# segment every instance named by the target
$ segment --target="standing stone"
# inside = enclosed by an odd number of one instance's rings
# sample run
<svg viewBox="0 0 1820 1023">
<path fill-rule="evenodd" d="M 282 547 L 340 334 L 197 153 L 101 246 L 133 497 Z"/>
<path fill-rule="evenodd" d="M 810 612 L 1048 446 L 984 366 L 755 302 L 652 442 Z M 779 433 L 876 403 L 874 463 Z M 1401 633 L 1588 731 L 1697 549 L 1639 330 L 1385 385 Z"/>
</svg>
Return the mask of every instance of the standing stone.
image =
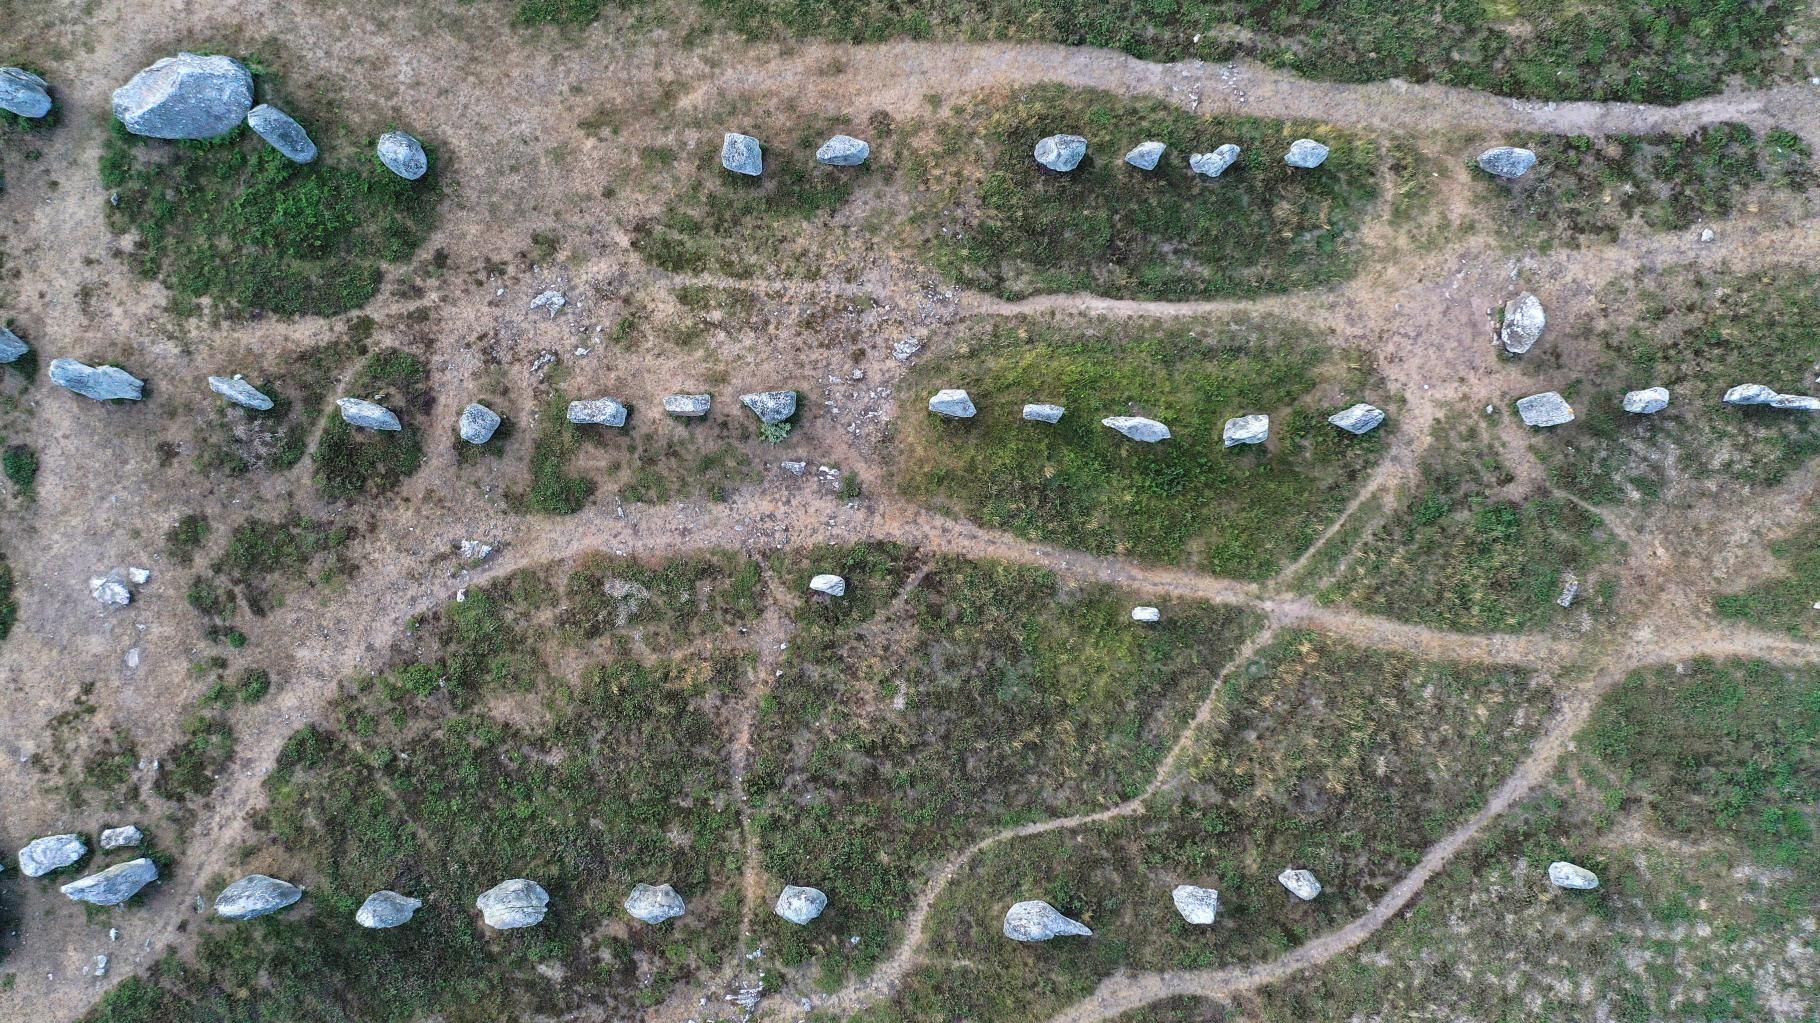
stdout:
<svg viewBox="0 0 1820 1023">
<path fill-rule="evenodd" d="M 355 919 L 359 926 L 371 929 L 386 929 L 399 926 L 410 921 L 414 914 L 423 904 L 421 900 L 404 896 L 389 890 L 381 890 L 369 895 L 356 912 Z"/>
<path fill-rule="evenodd" d="M 1500 342 L 1507 352 L 1520 355 L 1528 352 L 1541 337 L 1546 325 L 1546 318 L 1542 304 L 1533 294 L 1525 292 L 1505 305 L 1500 330 Z"/>
<path fill-rule="evenodd" d="M 1363 435 L 1375 429 L 1385 421 L 1386 415 L 1381 409 L 1366 403 L 1358 403 L 1328 418 L 1331 424 L 1356 435 Z"/>
<path fill-rule="evenodd" d="M 722 166 L 728 171 L 742 175 L 756 177 L 761 175 L 763 170 L 762 144 L 754 137 L 738 133 L 725 133 L 720 157 Z"/>
<path fill-rule="evenodd" d="M 846 582 L 843 577 L 835 574 L 818 574 L 810 580 L 810 590 L 833 597 L 843 597 L 846 591 Z"/>
<path fill-rule="evenodd" d="M 1053 135 L 1040 140 L 1034 148 L 1034 157 L 1039 164 L 1050 170 L 1063 173 L 1072 172 L 1082 161 L 1088 152 L 1088 141 L 1079 135 Z"/>
<path fill-rule="evenodd" d="M 774 906 L 774 912 L 785 920 L 798 925 L 806 925 L 821 915 L 828 901 L 826 894 L 813 887 L 785 885 Z"/>
<path fill-rule="evenodd" d="M 350 425 L 355 427 L 380 431 L 400 431 L 402 427 L 396 415 L 381 405 L 364 399 L 345 397 L 336 400 L 342 419 Z"/>
<path fill-rule="evenodd" d="M 953 389 L 941 389 L 929 400 L 928 407 L 930 411 L 949 418 L 962 419 L 972 418 L 977 414 L 977 410 L 969 395 L 965 390 Z"/>
<path fill-rule="evenodd" d="M 11 330 L 0 325 L 0 364 L 9 364 L 17 361 L 30 351 L 30 347 Z"/>
<path fill-rule="evenodd" d="M 599 399 L 571 402 L 567 408 L 567 419 L 570 423 L 603 425 L 610 427 L 623 427 L 627 420 L 627 407 L 620 402 L 611 398 L 604 397 Z"/>
<path fill-rule="evenodd" d="M 1083 924 L 1065 916 L 1045 901 L 1033 900 L 1015 903 L 1005 915 L 1002 929 L 1005 936 L 1019 942 L 1034 942 L 1047 941 L 1059 936 L 1091 936 L 1093 932 Z"/>
<path fill-rule="evenodd" d="M 1131 166 L 1146 171 L 1153 171 L 1158 165 L 1167 148 L 1165 143 L 1154 141 L 1147 141 L 1141 143 L 1126 153 L 1124 161 Z"/>
<path fill-rule="evenodd" d="M 1657 413 L 1667 408 L 1670 403 L 1670 393 L 1668 388 L 1657 386 L 1650 388 L 1628 392 L 1622 400 L 1622 407 L 1626 412 L 1645 415 Z"/>
<path fill-rule="evenodd" d="M 210 389 L 233 404 L 258 411 L 265 411 L 274 408 L 274 403 L 272 399 L 247 382 L 240 375 L 231 377 L 209 376 L 207 380 Z"/>
<path fill-rule="evenodd" d="M 0 109 L 24 118 L 35 119 L 44 117 L 52 109 L 52 102 L 47 90 L 47 82 L 39 76 L 16 67 L 0 67 Z"/>
<path fill-rule="evenodd" d="M 1218 178 L 1235 163 L 1241 154 L 1241 149 L 1236 145 L 1229 143 L 1220 146 L 1211 152 L 1192 154 L 1189 161 L 1191 169 L 1194 173 L 1210 178 Z"/>
<path fill-rule="evenodd" d="M 143 841 L 143 833 L 135 824 L 122 827 L 107 829 L 101 833 L 99 843 L 101 849 L 105 851 L 139 846 Z"/>
<path fill-rule="evenodd" d="M 115 906 L 130 899 L 151 882 L 158 879 L 159 872 L 155 862 L 148 858 L 141 857 L 106 869 L 62 886 L 59 891 L 72 900 L 100 906 Z"/>
<path fill-rule="evenodd" d="M 1142 417 L 1128 416 L 1116 416 L 1102 419 L 1102 424 L 1133 440 L 1146 443 L 1154 443 L 1172 438 L 1167 426 L 1155 420 Z"/>
<path fill-rule="evenodd" d="M 262 874 L 252 874 L 227 886 L 216 899 L 214 906 L 215 913 L 222 918 L 234 920 L 247 920 L 269 915 L 294 904 L 302 898 L 303 891 L 291 883 Z"/>
<path fill-rule="evenodd" d="M 18 852 L 20 871 L 29 877 L 39 877 L 58 869 L 74 864 L 87 854 L 88 848 L 81 835 L 72 833 L 39 838 L 32 841 Z"/>
<path fill-rule="evenodd" d="M 464 408 L 458 420 L 458 433 L 463 440 L 471 444 L 479 445 L 487 443 L 494 435 L 500 426 L 502 421 L 498 414 L 483 404 L 471 403 Z"/>
<path fill-rule="evenodd" d="M 1022 418 L 1026 420 L 1053 424 L 1059 422 L 1065 413 L 1065 408 L 1059 405 L 1051 404 L 1025 404 L 1022 410 Z"/>
<path fill-rule="evenodd" d="M 120 368 L 112 366 L 93 367 L 71 358 L 59 358 L 52 361 L 47 374 L 52 382 L 73 392 L 98 401 L 121 400 L 140 400 L 143 392 L 143 382 Z"/>
<path fill-rule="evenodd" d="M 253 101 L 253 77 L 242 63 L 224 56 L 203 56 L 186 52 L 164 58 L 143 70 L 112 94 L 112 113 L 132 134 L 163 139 L 211 139 L 232 132 L 247 116 Z"/>
<path fill-rule="evenodd" d="M 1724 403 L 1741 406 L 1771 404 L 1780 396 L 1775 391 L 1761 384 L 1743 384 L 1730 388 L 1723 397 Z"/>
<path fill-rule="evenodd" d="M 1305 869 L 1292 869 L 1284 869 L 1278 876 L 1279 883 L 1301 901 L 1311 901 L 1320 895 L 1322 886 L 1312 873 Z"/>
<path fill-rule="evenodd" d="M 318 154 L 317 147 L 301 124 L 281 110 L 268 104 L 261 104 L 248 111 L 246 121 L 250 128 L 282 155 L 296 163 L 307 164 L 315 160 Z"/>
<path fill-rule="evenodd" d="M 539 924 L 545 917 L 550 899 L 546 891 L 537 883 L 526 879 L 508 879 L 476 898 L 476 907 L 483 915 L 483 921 L 490 927 L 501 930 L 522 928 Z"/>
<path fill-rule="evenodd" d="M 630 915 L 648 924 L 659 924 L 684 914 L 686 910 L 684 901 L 671 885 L 653 886 L 639 883 L 625 900 L 624 907 Z"/>
<path fill-rule="evenodd" d="M 1223 446 L 1228 448 L 1239 445 L 1261 444 L 1268 440 L 1269 432 L 1269 416 L 1262 414 L 1253 414 L 1230 419 L 1225 423 L 1222 434 Z"/>
<path fill-rule="evenodd" d="M 827 166 L 857 166 L 866 162 L 870 153 L 870 147 L 867 142 L 844 134 L 838 134 L 827 140 L 816 152 L 816 161 Z"/>
<path fill-rule="evenodd" d="M 711 408 L 712 399 L 710 394 L 672 394 L 664 397 L 662 402 L 665 412 L 671 415 L 681 417 L 697 417 L 706 416 Z"/>
<path fill-rule="evenodd" d="M 90 577 L 89 586 L 93 598 L 104 606 L 128 606 L 132 600 L 132 595 L 126 584 L 115 575 L 111 573 L 104 576 Z"/>
<path fill-rule="evenodd" d="M 1555 861 L 1548 868 L 1548 876 L 1551 884 L 1560 888 L 1574 890 L 1593 890 L 1598 888 L 1600 883 L 1597 875 L 1586 869 L 1565 861 Z"/>
<path fill-rule="evenodd" d="M 1771 404 L 1773 408 L 1784 410 L 1805 411 L 1811 412 L 1820 411 L 1820 398 L 1812 396 L 1785 394 L 1778 394 Z"/>
<path fill-rule="evenodd" d="M 1484 171 L 1500 178 L 1515 179 L 1522 176 L 1535 166 L 1538 157 L 1532 150 L 1507 146 L 1500 146 L 1483 151 L 1477 159 L 1478 166 Z"/>
<path fill-rule="evenodd" d="M 1177 911 L 1188 924 L 1200 926 L 1210 925 L 1216 922 L 1219 906 L 1219 895 L 1218 890 L 1183 884 L 1173 888 L 1172 900 Z"/>
<path fill-rule="evenodd" d="M 796 413 L 798 396 L 794 390 L 775 390 L 742 395 L 740 399 L 743 405 L 753 412 L 764 425 L 772 425 L 788 420 Z"/>
<path fill-rule="evenodd" d="M 1574 421 L 1575 415 L 1572 408 L 1559 393 L 1550 391 L 1522 398 L 1515 404 L 1520 416 L 1526 425 L 1539 428 L 1563 425 Z"/>
<path fill-rule="evenodd" d="M 1329 147 L 1313 140 L 1304 138 L 1293 142 L 1285 156 L 1285 163 L 1292 167 L 1307 169 L 1317 168 L 1325 162 L 1330 152 Z"/>
<path fill-rule="evenodd" d="M 1133 622 L 1148 624 L 1154 624 L 1160 622 L 1160 610 L 1153 606 L 1135 606 L 1130 613 L 1130 617 Z"/>
<path fill-rule="evenodd" d="M 376 155 L 385 167 L 406 180 L 419 180 L 426 174 L 428 169 L 428 157 L 420 141 L 411 134 L 400 131 L 392 131 L 381 136 L 376 142 Z"/>
</svg>

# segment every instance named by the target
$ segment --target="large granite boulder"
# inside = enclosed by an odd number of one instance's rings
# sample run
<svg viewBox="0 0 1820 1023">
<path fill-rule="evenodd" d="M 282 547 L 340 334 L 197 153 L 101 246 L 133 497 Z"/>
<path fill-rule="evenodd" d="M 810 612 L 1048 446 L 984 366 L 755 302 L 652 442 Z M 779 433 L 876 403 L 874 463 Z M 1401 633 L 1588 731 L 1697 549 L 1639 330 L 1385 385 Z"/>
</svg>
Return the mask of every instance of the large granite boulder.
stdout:
<svg viewBox="0 0 1820 1023">
<path fill-rule="evenodd" d="M 1477 157 L 1477 164 L 1484 171 L 1500 178 L 1513 179 L 1521 177 L 1534 167 L 1537 162 L 1537 156 L 1532 150 L 1508 146 L 1499 146 L 1484 151 Z"/>
<path fill-rule="evenodd" d="M 1329 423 L 1355 435 L 1363 435 L 1375 429 L 1385 421 L 1386 415 L 1381 409 L 1366 403 L 1358 403 L 1328 418 Z"/>
<path fill-rule="evenodd" d="M 1102 424 L 1118 432 L 1129 439 L 1146 443 L 1154 443 L 1172 438 L 1167 426 L 1160 422 L 1149 418 L 1130 416 L 1115 416 L 1102 419 Z"/>
<path fill-rule="evenodd" d="M 684 914 L 686 910 L 684 901 L 670 884 L 655 886 L 640 883 L 636 885 L 624 902 L 624 907 L 630 915 L 648 924 L 659 924 Z"/>
<path fill-rule="evenodd" d="M 1560 888 L 1574 890 L 1593 890 L 1598 888 L 1600 883 L 1597 875 L 1586 869 L 1565 861 L 1555 861 L 1548 866 L 1548 876 L 1551 884 Z"/>
<path fill-rule="evenodd" d="M 1072 171 L 1082 162 L 1088 151 L 1088 141 L 1081 136 L 1061 134 L 1047 137 L 1039 141 L 1034 148 L 1034 157 L 1039 164 L 1050 170 L 1063 173 Z"/>
<path fill-rule="evenodd" d="M 786 421 L 796 413 L 798 396 L 794 390 L 776 390 L 741 395 L 741 403 L 755 414 L 764 425 L 772 425 Z"/>
<path fill-rule="evenodd" d="M 1526 425 L 1539 428 L 1558 426 L 1573 422 L 1575 418 L 1574 410 L 1559 393 L 1551 391 L 1529 396 L 1521 399 L 1516 403 L 1519 414 Z"/>
<path fill-rule="evenodd" d="M 100 848 L 105 851 L 139 846 L 144 840 L 143 832 L 135 824 L 102 830 L 99 841 Z"/>
<path fill-rule="evenodd" d="M 1063 936 L 1091 936 L 1093 932 L 1083 924 L 1065 916 L 1049 904 L 1038 899 L 1016 903 L 1007 911 L 1002 929 L 1005 936 L 1019 942 L 1040 942 Z"/>
<path fill-rule="evenodd" d="M 977 410 L 969 395 L 965 390 L 955 389 L 941 389 L 928 402 L 929 411 L 949 418 L 962 419 L 972 418 L 977 414 Z"/>
<path fill-rule="evenodd" d="M 1626 412 L 1645 415 L 1657 413 L 1667 408 L 1670 403 L 1671 396 L 1668 388 L 1658 386 L 1629 392 L 1622 398 L 1622 407 Z"/>
<path fill-rule="evenodd" d="M 52 361 L 48 371 L 49 380 L 77 394 L 99 401 L 122 400 L 141 400 L 144 382 L 115 366 L 90 366 L 71 358 L 59 358 Z"/>
<path fill-rule="evenodd" d="M 572 423 L 601 425 L 611 427 L 623 427 L 627 420 L 627 408 L 623 403 L 611 398 L 605 397 L 591 400 L 571 402 L 567 408 L 566 419 Z"/>
<path fill-rule="evenodd" d="M 130 605 L 132 601 L 132 593 L 123 580 L 115 573 L 111 572 L 107 575 L 91 577 L 89 581 L 91 596 L 105 607 L 122 607 Z"/>
<path fill-rule="evenodd" d="M 39 877 L 77 862 L 88 853 L 88 846 L 81 835 L 72 833 L 42 837 L 34 840 L 21 849 L 18 854 L 20 871 L 29 877 Z"/>
<path fill-rule="evenodd" d="M 1537 297 L 1525 291 L 1505 305 L 1500 330 L 1500 342 L 1507 352 L 1520 355 L 1528 352 L 1541 337 L 1546 325 L 1546 316 L 1542 305 Z"/>
<path fill-rule="evenodd" d="M 1224 447 L 1260 444 L 1268 441 L 1270 420 L 1267 414 L 1252 414 L 1227 420 L 1223 428 L 1222 438 Z"/>
<path fill-rule="evenodd" d="M 1196 174 L 1210 178 L 1218 178 L 1235 163 L 1241 154 L 1241 148 L 1234 144 L 1228 143 L 1220 146 L 1211 152 L 1192 154 L 1189 161 L 1191 170 Z"/>
<path fill-rule="evenodd" d="M 672 394 L 664 397 L 662 403 L 665 412 L 674 416 L 692 418 L 706 416 L 711 411 L 712 399 L 711 394 Z"/>
<path fill-rule="evenodd" d="M 846 589 L 846 582 L 843 576 L 835 574 L 818 574 L 812 578 L 809 585 L 812 591 L 832 597 L 841 597 L 845 595 Z"/>
<path fill-rule="evenodd" d="M 52 107 L 52 101 L 48 93 L 47 82 L 39 76 L 16 67 L 0 67 L 0 109 L 23 118 L 38 119 L 48 114 Z"/>
<path fill-rule="evenodd" d="M 372 929 L 386 929 L 399 926 L 410 921 L 417 910 L 423 906 L 422 901 L 388 890 L 380 890 L 369 895 L 358 909 L 355 916 L 356 923 L 362 927 Z"/>
<path fill-rule="evenodd" d="M 870 148 L 868 142 L 843 134 L 837 134 L 821 145 L 815 154 L 817 162 L 827 166 L 857 166 L 863 164 L 869 158 Z"/>
<path fill-rule="evenodd" d="M 275 913 L 294 904 L 302 898 L 302 889 L 288 882 L 262 874 L 252 874 L 229 885 L 218 896 L 214 905 L 215 913 L 222 918 L 234 920 L 248 920 Z"/>
<path fill-rule="evenodd" d="M 246 121 L 249 127 L 284 157 L 300 164 L 306 164 L 315 160 L 319 150 L 302 125 L 283 111 L 268 104 L 261 104 L 248 111 Z"/>
<path fill-rule="evenodd" d="M 1023 405 L 1022 418 L 1028 421 L 1040 422 L 1052 424 L 1059 422 L 1065 413 L 1065 406 L 1044 403 Z"/>
<path fill-rule="evenodd" d="M 723 168 L 737 174 L 754 177 L 762 175 L 763 165 L 762 144 L 754 137 L 738 133 L 725 133 L 720 157 Z"/>
<path fill-rule="evenodd" d="M 1734 386 L 1726 391 L 1722 399 L 1725 403 L 1738 406 L 1773 404 L 1779 396 L 1775 391 L 1764 385 L 1751 383 Z"/>
<path fill-rule="evenodd" d="M 496 433 L 502 422 L 501 416 L 483 404 L 470 402 L 463 410 L 458 419 L 458 433 L 462 440 L 470 444 L 481 445 L 487 443 Z"/>
<path fill-rule="evenodd" d="M 1139 144 L 1125 154 L 1124 161 L 1129 165 L 1142 170 L 1151 171 L 1157 167 L 1167 148 L 1166 144 L 1158 141 L 1147 141 Z"/>
<path fill-rule="evenodd" d="M 1216 922 L 1219 906 L 1219 895 L 1218 890 L 1183 884 L 1176 886 L 1172 892 L 1172 900 L 1177 911 L 1188 924 L 1199 926 L 1210 925 Z"/>
<path fill-rule="evenodd" d="M 0 325 L 0 364 L 11 364 L 24 356 L 30 351 L 30 347 L 11 330 Z"/>
<path fill-rule="evenodd" d="M 226 134 L 242 124 L 253 104 L 253 77 L 245 66 L 226 56 L 204 56 L 185 52 L 161 59 L 139 73 L 112 94 L 112 113 L 132 134 L 163 139 L 212 139 Z"/>
<path fill-rule="evenodd" d="M 779 917 L 798 925 L 807 925 L 821 915 L 828 902 L 826 894 L 813 887 L 786 885 L 775 902 L 774 911 Z"/>
<path fill-rule="evenodd" d="M 392 131 L 381 136 L 376 142 L 376 154 L 380 162 L 396 175 L 407 180 L 419 180 L 426 174 L 428 169 L 428 156 L 421 143 L 414 135 L 400 131 Z"/>
<path fill-rule="evenodd" d="M 232 377 L 211 376 L 207 378 L 209 389 L 234 404 L 258 411 L 265 411 L 274 408 L 274 401 L 238 375 Z"/>
<path fill-rule="evenodd" d="M 1303 138 L 1294 141 L 1285 156 L 1285 163 L 1292 167 L 1307 169 L 1317 168 L 1325 162 L 1331 150 L 1325 145 L 1310 139 Z"/>
<path fill-rule="evenodd" d="M 159 878 L 159 870 L 153 860 L 143 857 L 121 863 L 62 886 L 59 891 L 72 900 L 100 906 L 114 906 L 129 900 L 148 884 Z"/>
<path fill-rule="evenodd" d="M 350 425 L 359 428 L 381 431 L 399 431 L 403 428 L 396 415 L 381 405 L 364 399 L 345 397 L 336 400 L 342 419 Z"/>
<path fill-rule="evenodd" d="M 487 925 L 500 930 L 521 928 L 536 925 L 545 918 L 550 899 L 546 891 L 536 882 L 521 878 L 503 881 L 477 898 L 475 904 Z"/>
<path fill-rule="evenodd" d="M 1279 883 L 1299 900 L 1311 901 L 1320 895 L 1322 886 L 1312 873 L 1305 869 L 1290 868 L 1281 872 L 1278 877 Z"/>
</svg>

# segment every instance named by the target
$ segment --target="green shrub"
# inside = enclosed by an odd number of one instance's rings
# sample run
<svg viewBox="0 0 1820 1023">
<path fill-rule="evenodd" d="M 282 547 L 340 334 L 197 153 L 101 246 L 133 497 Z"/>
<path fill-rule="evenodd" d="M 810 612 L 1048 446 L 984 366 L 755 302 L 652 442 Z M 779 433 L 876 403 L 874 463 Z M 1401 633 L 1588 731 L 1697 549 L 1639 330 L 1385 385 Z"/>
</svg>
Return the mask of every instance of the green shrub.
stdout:
<svg viewBox="0 0 1820 1023">
<path fill-rule="evenodd" d="M 188 564 L 207 539 L 210 527 L 206 515 L 199 513 L 186 513 L 165 534 L 164 539 L 167 556 L 181 564 Z"/>
<path fill-rule="evenodd" d="M 428 372 L 420 357 L 391 348 L 371 355 L 352 384 L 353 394 L 381 394 L 388 408 L 400 417 L 401 431 L 358 430 L 333 411 L 318 439 L 314 455 L 314 479 L 321 494 L 332 501 L 388 494 L 421 466 L 423 456 L 418 416 L 427 415 L 434 405 L 434 396 L 428 391 Z"/>
<path fill-rule="evenodd" d="M 18 605 L 15 593 L 15 583 L 13 571 L 2 554 L 0 557 L 0 641 L 7 639 L 17 621 Z"/>
<path fill-rule="evenodd" d="M 16 495 L 23 497 L 29 497 L 33 495 L 39 467 L 39 461 L 36 452 L 25 444 L 14 444 L 6 447 L 0 459 L 6 477 L 13 485 Z"/>
</svg>

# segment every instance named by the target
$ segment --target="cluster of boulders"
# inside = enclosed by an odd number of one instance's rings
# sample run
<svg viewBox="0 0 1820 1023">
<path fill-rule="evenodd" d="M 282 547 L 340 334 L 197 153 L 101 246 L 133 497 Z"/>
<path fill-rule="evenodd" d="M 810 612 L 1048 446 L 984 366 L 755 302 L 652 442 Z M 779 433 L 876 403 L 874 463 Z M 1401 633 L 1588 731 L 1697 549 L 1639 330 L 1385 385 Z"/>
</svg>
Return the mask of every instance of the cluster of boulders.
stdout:
<svg viewBox="0 0 1820 1023">
<path fill-rule="evenodd" d="M 1103 425 L 1132 440 L 1144 443 L 1155 443 L 1170 439 L 1172 435 L 1167 425 L 1154 419 L 1129 415 L 1105 417 L 1101 421 Z M 1228 419 L 1223 427 L 1222 440 L 1225 447 L 1259 444 L 1268 441 L 1270 421 L 1266 414 L 1252 414 Z M 1375 405 L 1359 403 L 1328 417 L 1328 423 L 1357 436 L 1369 433 L 1385 421 L 1387 415 Z M 960 389 L 940 389 L 928 402 L 929 411 L 949 419 L 970 419 L 977 415 L 977 409 L 968 392 Z M 1027 421 L 1054 424 L 1062 419 L 1066 411 L 1064 406 L 1046 403 L 1023 405 L 1022 418 Z"/>
<path fill-rule="evenodd" d="M 724 135 L 721 153 L 721 165 L 729 172 L 750 177 L 762 176 L 764 168 L 764 148 L 760 140 L 750 135 L 729 132 Z M 870 157 L 870 146 L 866 141 L 844 134 L 837 134 L 822 144 L 816 152 L 816 161 L 824 166 L 849 167 L 863 165 Z"/>
<path fill-rule="evenodd" d="M 1820 411 L 1820 397 L 1779 393 L 1764 385 L 1752 383 L 1731 387 L 1722 398 L 1725 403 L 1738 406 L 1766 405 L 1776 409 L 1813 412 Z"/>
<path fill-rule="evenodd" d="M 772 390 L 741 395 L 740 402 L 764 425 L 770 426 L 786 422 L 795 415 L 798 407 L 798 393 L 793 390 Z M 565 415 L 570 423 L 600 425 L 617 428 L 625 426 L 629 413 L 629 406 L 615 398 L 603 397 L 570 402 Z M 705 393 L 681 393 L 664 396 L 661 405 L 667 414 L 681 418 L 698 418 L 708 415 L 712 406 L 712 395 Z"/>
<path fill-rule="evenodd" d="M 1089 150 L 1088 140 L 1080 135 L 1060 134 L 1043 138 L 1035 146 L 1032 157 L 1045 169 L 1059 173 L 1071 173 L 1085 160 Z M 1242 151 L 1236 144 L 1225 143 L 1206 153 L 1190 153 L 1188 165 L 1195 174 L 1210 178 L 1218 178 L 1238 161 Z M 1302 169 L 1313 169 L 1322 165 L 1331 153 L 1329 147 L 1312 139 L 1296 139 L 1284 154 L 1284 162 L 1289 166 Z M 1123 162 L 1142 171 L 1155 171 L 1168 147 L 1163 141 L 1143 141 L 1125 153 Z"/>
<path fill-rule="evenodd" d="M 112 906 L 125 902 L 159 876 L 156 863 L 148 857 L 141 857 L 114 865 L 61 886 L 59 891 L 72 900 L 100 906 Z M 40 877 L 76 864 L 89 854 L 89 845 L 81 834 L 70 833 L 42 837 L 32 841 L 18 851 L 18 862 L 21 873 L 29 877 Z M 135 824 L 102 830 L 99 841 L 100 849 L 107 851 L 138 847 L 144 843 L 144 835 Z"/>
</svg>

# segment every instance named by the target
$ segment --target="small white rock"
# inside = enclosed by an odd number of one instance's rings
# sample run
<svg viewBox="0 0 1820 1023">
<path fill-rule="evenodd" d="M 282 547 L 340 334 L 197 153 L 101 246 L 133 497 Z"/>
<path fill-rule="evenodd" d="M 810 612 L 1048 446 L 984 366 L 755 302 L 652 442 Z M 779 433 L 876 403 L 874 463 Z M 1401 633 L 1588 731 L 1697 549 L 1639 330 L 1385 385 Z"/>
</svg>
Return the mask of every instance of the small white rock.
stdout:
<svg viewBox="0 0 1820 1023">
<path fill-rule="evenodd" d="M 1130 616 L 1132 621 L 1142 623 L 1156 623 L 1160 621 L 1160 610 L 1153 606 L 1137 606 L 1132 609 Z"/>
<path fill-rule="evenodd" d="M 811 590 L 832 597 L 843 597 L 846 591 L 846 581 L 842 576 L 834 574 L 818 574 L 811 579 L 810 584 Z"/>
<path fill-rule="evenodd" d="M 1311 901 L 1321 894 L 1322 886 L 1312 873 L 1305 869 L 1290 868 L 1283 871 L 1278 877 L 1280 883 L 1297 898 L 1303 901 Z"/>
</svg>

